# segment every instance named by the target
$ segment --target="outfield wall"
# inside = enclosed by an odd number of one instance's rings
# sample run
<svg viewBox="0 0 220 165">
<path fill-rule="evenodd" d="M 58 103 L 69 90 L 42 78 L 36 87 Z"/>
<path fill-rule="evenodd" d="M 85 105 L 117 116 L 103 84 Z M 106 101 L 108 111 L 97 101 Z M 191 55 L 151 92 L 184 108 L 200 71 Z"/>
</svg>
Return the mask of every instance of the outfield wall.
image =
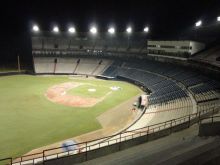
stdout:
<svg viewBox="0 0 220 165">
<path fill-rule="evenodd" d="M 25 71 L 21 71 L 23 72 L 0 72 L 0 76 L 5 76 L 16 75 L 23 74 L 27 74 L 27 72 Z"/>
</svg>

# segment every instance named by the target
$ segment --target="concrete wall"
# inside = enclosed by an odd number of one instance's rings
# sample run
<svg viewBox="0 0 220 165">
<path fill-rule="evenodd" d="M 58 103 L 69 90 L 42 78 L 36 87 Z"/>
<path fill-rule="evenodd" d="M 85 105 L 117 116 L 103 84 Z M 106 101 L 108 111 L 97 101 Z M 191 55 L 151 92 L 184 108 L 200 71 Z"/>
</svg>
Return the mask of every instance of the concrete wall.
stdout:
<svg viewBox="0 0 220 165">
<path fill-rule="evenodd" d="M 150 141 L 166 136 L 170 135 L 172 132 L 172 130 L 174 131 L 180 130 L 184 129 L 184 128 L 188 127 L 188 123 L 187 126 L 177 126 L 176 129 L 173 129 L 168 128 L 158 132 L 153 133 L 129 140 L 118 143 L 95 150 L 89 151 L 87 153 L 83 153 L 75 155 L 71 155 L 66 157 L 63 157 L 56 159 L 44 161 L 44 165 L 66 165 L 83 162 L 89 160 L 93 159 L 110 154 L 118 151 L 122 150 L 144 143 L 148 141 Z M 41 163 L 42 165 L 43 165 L 43 163 Z"/>
<path fill-rule="evenodd" d="M 202 165 L 200 164 L 207 165 L 215 165 L 220 164 L 220 144 L 218 139 L 214 141 L 191 149 L 189 150 L 184 150 L 186 151 L 178 155 L 175 155 L 160 163 L 163 164 L 172 164 L 191 165 L 196 165 L 194 164 Z"/>
<path fill-rule="evenodd" d="M 220 122 L 216 122 L 212 123 L 204 123 L 200 125 L 199 130 L 199 136 L 213 136 L 220 135 Z"/>
<path fill-rule="evenodd" d="M 192 55 L 204 49 L 205 48 L 205 44 L 193 41 L 190 41 L 190 46 L 193 48 L 189 51 L 191 51 L 191 55 Z"/>
</svg>

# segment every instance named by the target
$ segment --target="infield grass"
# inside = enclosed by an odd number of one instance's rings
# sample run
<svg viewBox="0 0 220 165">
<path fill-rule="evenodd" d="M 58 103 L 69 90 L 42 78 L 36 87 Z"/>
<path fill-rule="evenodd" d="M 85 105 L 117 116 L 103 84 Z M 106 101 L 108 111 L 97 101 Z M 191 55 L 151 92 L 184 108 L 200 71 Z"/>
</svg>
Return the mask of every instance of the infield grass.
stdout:
<svg viewBox="0 0 220 165">
<path fill-rule="evenodd" d="M 117 81 L 110 81 L 82 78 L 74 79 L 70 79 L 66 76 L 50 76 L 48 77 L 40 76 L 18 75 L 16 76 L 8 76 L 0 77 L 0 158 L 20 156 L 28 152 L 33 149 L 50 144 L 95 130 L 100 129 L 101 126 L 96 119 L 96 117 L 111 108 L 141 93 L 140 89 L 133 85 L 128 83 Z M 44 95 L 47 89 L 52 86 L 61 83 L 70 82 L 72 81 L 90 84 L 88 85 L 83 85 L 70 91 L 71 94 L 77 93 L 79 95 L 87 97 L 87 96 L 102 97 L 107 92 L 111 91 L 109 87 L 114 86 L 119 86 L 123 89 L 119 91 L 114 91 L 101 102 L 90 108 L 75 108 L 57 104 L 49 101 Z M 89 88 L 96 88 L 96 93 L 88 92 L 88 91 Z"/>
</svg>

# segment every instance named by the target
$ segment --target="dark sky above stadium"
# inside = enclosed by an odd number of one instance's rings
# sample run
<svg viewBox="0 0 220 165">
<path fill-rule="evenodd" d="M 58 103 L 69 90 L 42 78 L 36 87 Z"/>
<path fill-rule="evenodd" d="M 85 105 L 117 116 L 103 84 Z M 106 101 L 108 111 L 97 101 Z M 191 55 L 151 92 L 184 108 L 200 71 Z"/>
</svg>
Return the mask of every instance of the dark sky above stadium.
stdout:
<svg viewBox="0 0 220 165">
<path fill-rule="evenodd" d="M 129 0 L 125 1 L 115 0 L 92 0 L 88 1 L 82 0 L 61 0 L 57 1 L 53 0 L 41 0 L 36 1 L 32 0 L 28 0 L 24 1 L 20 0 L 12 1 L 9 0 L 1 3 L 0 11 L 1 21 L 1 33 L 5 36 L 12 36 L 28 32 L 30 29 L 31 22 L 37 22 L 42 30 L 50 30 L 53 24 L 57 24 L 62 30 L 66 30 L 69 23 L 76 25 L 78 31 L 88 31 L 90 23 L 97 23 L 98 27 L 100 31 L 105 31 L 110 23 L 115 24 L 118 31 L 124 31 L 128 24 L 132 24 L 134 27 L 134 31 L 141 31 L 145 25 L 149 25 L 151 30 L 151 37 L 159 37 L 174 36 L 183 32 L 184 30 L 192 28 L 197 20 L 202 19 L 205 25 L 216 21 L 216 17 L 220 15 L 220 0 Z"/>
</svg>

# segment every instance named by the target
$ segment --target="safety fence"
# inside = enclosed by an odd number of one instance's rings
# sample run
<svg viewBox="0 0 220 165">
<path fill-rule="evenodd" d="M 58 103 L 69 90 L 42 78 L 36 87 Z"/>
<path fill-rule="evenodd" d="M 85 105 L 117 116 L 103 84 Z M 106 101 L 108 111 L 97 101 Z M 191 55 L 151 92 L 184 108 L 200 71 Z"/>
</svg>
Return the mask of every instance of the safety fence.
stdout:
<svg viewBox="0 0 220 165">
<path fill-rule="evenodd" d="M 204 110 L 198 113 L 192 114 L 171 120 L 141 128 L 129 131 L 125 131 L 114 135 L 98 139 L 75 144 L 69 146 L 73 146 L 74 150 L 64 152 L 62 147 L 53 148 L 44 150 L 42 152 L 21 156 L 23 157 L 1 159 L 0 164 L 14 165 L 35 164 L 43 164 L 49 161 L 70 156 L 79 155 L 83 155 L 83 159 L 81 161 L 85 161 L 93 158 L 101 156 L 101 155 L 96 155 L 92 157 L 88 155 L 93 151 L 97 151 L 102 148 L 111 147 L 109 146 L 117 145 L 118 147 L 110 152 L 105 151 L 106 154 L 118 151 L 139 144 L 166 136 L 174 132 L 182 130 L 189 127 L 194 124 L 202 121 L 206 119 L 211 119 L 213 123 L 213 119 L 216 118 L 212 116 L 219 110 L 215 108 Z M 143 138 L 145 139 L 138 142 L 137 140 Z M 133 143 L 130 142 L 133 140 Z M 103 150 L 102 155 L 104 154 Z"/>
<path fill-rule="evenodd" d="M 200 123 L 203 123 L 201 124 L 205 123 L 209 123 L 220 122 L 220 116 L 212 116 L 214 115 L 211 116 L 200 120 Z"/>
</svg>

